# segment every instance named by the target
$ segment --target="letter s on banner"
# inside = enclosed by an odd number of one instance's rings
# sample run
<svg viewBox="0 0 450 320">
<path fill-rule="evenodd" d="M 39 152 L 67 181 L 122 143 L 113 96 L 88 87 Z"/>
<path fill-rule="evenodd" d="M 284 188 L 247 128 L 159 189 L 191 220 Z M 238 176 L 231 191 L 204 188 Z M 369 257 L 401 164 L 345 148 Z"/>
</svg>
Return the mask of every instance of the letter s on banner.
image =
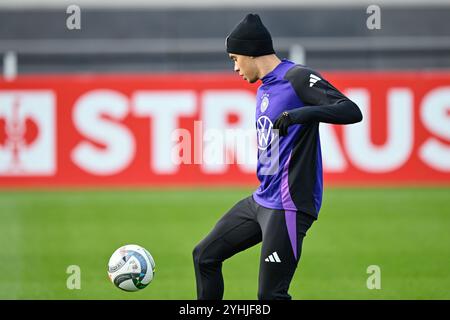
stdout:
<svg viewBox="0 0 450 320">
<path fill-rule="evenodd" d="M 76 146 L 72 152 L 72 159 L 75 164 L 84 170 L 95 175 L 112 175 L 121 172 L 130 164 L 133 159 L 135 151 L 135 142 L 133 134 L 128 127 L 120 123 L 129 113 L 129 103 L 127 97 L 120 93 L 110 90 L 95 90 L 87 93 L 79 98 L 74 107 L 73 116 L 74 124 L 81 134 L 90 140 L 81 142 Z M 104 145 L 104 148 L 97 147 L 91 141 Z M 107 116 L 116 121 L 106 120 L 104 116 Z"/>
<path fill-rule="evenodd" d="M 442 87 L 433 90 L 427 94 L 423 100 L 421 111 L 421 118 L 426 128 L 438 137 L 444 140 L 450 141 L 450 87 Z M 441 142 L 439 139 L 433 137 L 427 139 L 420 149 L 419 154 L 423 161 L 436 170 L 450 172 L 450 144 Z"/>
</svg>

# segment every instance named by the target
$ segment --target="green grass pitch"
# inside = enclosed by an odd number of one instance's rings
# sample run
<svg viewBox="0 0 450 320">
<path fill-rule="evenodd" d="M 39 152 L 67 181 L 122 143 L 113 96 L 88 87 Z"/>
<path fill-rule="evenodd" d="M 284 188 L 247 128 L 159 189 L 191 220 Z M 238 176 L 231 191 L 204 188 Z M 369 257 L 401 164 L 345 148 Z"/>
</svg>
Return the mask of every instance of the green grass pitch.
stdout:
<svg viewBox="0 0 450 320">
<path fill-rule="evenodd" d="M 220 216 L 239 200 L 250 194 L 251 189 L 173 190 L 138 189 L 134 190 L 50 191 L 0 191 L 0 299 L 195 299 L 195 283 L 192 259 L 192 249 L 209 231 Z M 450 299 L 450 188 L 326 188 L 324 195 L 324 203 L 319 217 L 305 239 L 300 263 L 289 291 L 294 299 Z M 157 267 L 154 281 L 141 292 L 128 293 L 115 288 L 107 276 L 107 262 L 113 251 L 123 244 L 141 244 L 153 254 Z M 257 290 L 258 264 L 260 244 L 236 255 L 224 263 L 225 299 L 255 299 Z M 65 284 L 69 275 L 65 272 L 69 265 L 78 265 L 81 269 L 81 290 L 68 290 Z M 366 285 L 367 269 L 371 264 L 381 267 L 381 289 L 369 290 Z"/>
</svg>

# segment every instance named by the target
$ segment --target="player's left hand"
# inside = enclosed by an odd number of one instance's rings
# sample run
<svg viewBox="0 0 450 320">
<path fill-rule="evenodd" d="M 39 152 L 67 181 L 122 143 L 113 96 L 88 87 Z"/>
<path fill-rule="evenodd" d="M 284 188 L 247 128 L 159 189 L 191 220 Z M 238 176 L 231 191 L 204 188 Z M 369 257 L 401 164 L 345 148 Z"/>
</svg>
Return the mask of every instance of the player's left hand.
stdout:
<svg viewBox="0 0 450 320">
<path fill-rule="evenodd" d="M 284 111 L 278 118 L 275 122 L 273 126 L 273 129 L 275 129 L 279 130 L 279 136 L 286 136 L 288 131 L 288 127 L 292 124 L 292 120 L 288 112 L 286 111 Z"/>
</svg>

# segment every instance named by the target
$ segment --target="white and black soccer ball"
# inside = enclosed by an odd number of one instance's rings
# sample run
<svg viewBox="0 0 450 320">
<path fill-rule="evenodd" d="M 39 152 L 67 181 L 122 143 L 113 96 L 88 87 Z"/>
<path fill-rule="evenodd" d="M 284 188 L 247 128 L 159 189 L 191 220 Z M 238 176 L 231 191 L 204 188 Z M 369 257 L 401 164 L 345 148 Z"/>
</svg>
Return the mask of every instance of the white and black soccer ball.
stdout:
<svg viewBox="0 0 450 320">
<path fill-rule="evenodd" d="M 144 288 L 153 280 L 155 272 L 155 263 L 151 254 L 144 248 L 138 245 L 130 244 L 121 247 L 114 252 L 111 257 L 108 264 L 108 274 L 110 279 L 116 287 L 126 291 L 137 291 Z"/>
</svg>

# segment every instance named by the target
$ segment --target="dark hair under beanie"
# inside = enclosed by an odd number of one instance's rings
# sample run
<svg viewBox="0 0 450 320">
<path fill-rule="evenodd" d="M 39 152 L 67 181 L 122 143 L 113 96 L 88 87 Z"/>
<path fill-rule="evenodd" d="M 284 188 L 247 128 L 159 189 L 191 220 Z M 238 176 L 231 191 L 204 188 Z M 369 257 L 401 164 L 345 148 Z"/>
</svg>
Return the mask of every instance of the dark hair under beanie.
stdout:
<svg viewBox="0 0 450 320">
<path fill-rule="evenodd" d="M 226 39 L 226 48 L 228 53 L 232 53 L 249 56 L 261 56 L 275 53 L 273 47 L 271 35 L 263 24 L 258 14 L 248 14 L 234 29 Z"/>
</svg>

